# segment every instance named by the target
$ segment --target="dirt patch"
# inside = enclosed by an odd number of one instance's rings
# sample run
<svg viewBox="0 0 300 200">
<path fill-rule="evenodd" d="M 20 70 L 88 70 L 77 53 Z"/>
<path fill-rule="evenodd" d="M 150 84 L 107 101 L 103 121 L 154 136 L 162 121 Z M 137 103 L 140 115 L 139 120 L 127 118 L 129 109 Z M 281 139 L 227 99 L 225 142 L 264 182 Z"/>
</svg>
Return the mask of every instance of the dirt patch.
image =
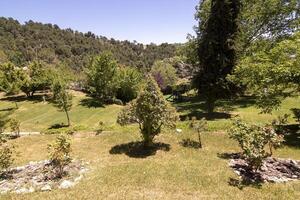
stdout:
<svg viewBox="0 0 300 200">
<path fill-rule="evenodd" d="M 231 168 L 233 168 L 234 172 L 240 176 L 244 180 L 250 182 L 268 182 L 279 183 L 296 180 L 300 180 L 300 161 L 290 159 L 266 158 L 263 162 L 262 168 L 256 171 L 252 170 L 250 166 L 247 163 L 245 159 L 240 156 L 236 156 L 231 159 L 229 164 Z"/>
<path fill-rule="evenodd" d="M 86 165 L 89 164 L 81 161 L 77 161 L 73 160 L 69 165 L 64 168 L 66 174 L 63 178 L 59 178 L 55 175 L 53 167 L 48 159 L 43 161 L 35 162 L 31 162 L 27 165 L 19 167 L 13 168 L 4 172 L 0 176 L 0 194 L 9 193 L 28 193 L 36 191 L 49 191 L 56 188 L 64 189 L 72 187 L 76 184 L 83 178 L 83 174 L 87 171 Z"/>
</svg>

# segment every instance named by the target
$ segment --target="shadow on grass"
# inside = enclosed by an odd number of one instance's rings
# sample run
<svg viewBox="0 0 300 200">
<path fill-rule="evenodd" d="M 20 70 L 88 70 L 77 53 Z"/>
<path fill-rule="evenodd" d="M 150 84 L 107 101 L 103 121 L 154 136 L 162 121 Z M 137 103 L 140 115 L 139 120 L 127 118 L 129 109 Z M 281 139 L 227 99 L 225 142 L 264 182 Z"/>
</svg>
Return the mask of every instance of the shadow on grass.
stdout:
<svg viewBox="0 0 300 200">
<path fill-rule="evenodd" d="M 90 97 L 83 99 L 80 101 L 80 105 L 83 106 L 90 108 L 95 108 L 104 107 L 103 103 L 99 101 L 100 100 L 93 98 Z"/>
<path fill-rule="evenodd" d="M 62 128 L 69 127 L 69 126 L 62 123 L 60 124 L 56 123 L 58 124 L 54 124 L 49 127 L 48 130 L 54 129 L 58 129 Z"/>
<path fill-rule="evenodd" d="M 185 115 L 181 115 L 179 116 L 181 121 L 183 121 L 187 119 L 188 118 L 196 117 L 197 120 L 204 118 L 207 120 L 224 119 L 228 119 L 232 117 L 232 115 L 228 113 L 218 112 L 211 113 L 207 113 L 199 111 L 191 111 L 190 113 Z"/>
<path fill-rule="evenodd" d="M 282 127 L 285 133 L 284 138 L 285 141 L 284 142 L 285 145 L 296 148 L 300 148 L 300 125 L 298 124 L 292 124 L 288 125 L 283 125 Z"/>
<path fill-rule="evenodd" d="M 28 97 L 24 95 L 12 96 L 8 96 L 1 98 L 1 100 L 6 101 L 16 102 L 20 102 L 27 101 L 35 103 L 43 102 L 44 100 L 47 101 L 48 101 L 50 97 L 49 98 L 48 94 L 38 93 L 33 96 Z"/>
<path fill-rule="evenodd" d="M 211 114 L 208 113 L 204 110 L 206 109 L 205 102 L 204 100 L 198 97 L 191 97 L 183 101 L 174 103 L 174 104 L 179 112 L 186 113 L 179 118 L 183 121 L 188 118 L 195 117 L 198 119 L 204 118 L 207 120 L 224 119 L 228 119 L 233 117 L 229 112 L 233 111 L 238 108 L 243 108 L 247 107 L 252 106 L 255 104 L 255 97 L 251 97 L 245 96 L 244 97 L 240 97 L 236 99 L 223 99 L 216 102 L 216 108 L 218 111 Z"/>
<path fill-rule="evenodd" d="M 242 154 L 240 153 L 218 153 L 217 156 L 219 158 L 227 160 L 231 159 L 235 159 L 242 158 Z"/>
<path fill-rule="evenodd" d="M 15 106 L 14 108 L 10 108 L 0 109 L 0 112 L 7 112 L 11 111 L 16 110 Z"/>
<path fill-rule="evenodd" d="M 178 143 L 180 144 L 180 145 L 184 147 L 189 148 L 200 149 L 200 143 L 196 141 L 189 139 L 184 139 Z"/>
<path fill-rule="evenodd" d="M 124 154 L 130 157 L 137 158 L 146 158 L 146 157 L 155 155 L 158 150 L 168 151 L 170 150 L 170 146 L 169 144 L 161 143 L 155 143 L 151 145 L 153 146 L 147 147 L 145 146 L 143 142 L 138 141 L 136 142 L 132 142 L 124 144 L 117 145 L 111 148 L 109 152 L 111 154 Z"/>
<path fill-rule="evenodd" d="M 229 178 L 228 184 L 231 186 L 236 187 L 241 190 L 245 188 L 246 187 L 251 187 L 259 189 L 262 187 L 263 180 L 259 173 L 253 172 L 253 170 L 249 168 L 245 168 L 245 166 L 239 165 L 235 165 L 234 168 L 243 168 L 245 169 L 241 175 L 241 178 Z M 239 159 L 243 158 L 243 157 L 242 153 L 219 153 L 217 154 L 218 158 L 219 158 L 227 160 L 234 159 Z"/>
<path fill-rule="evenodd" d="M 247 187 L 251 187 L 259 189 L 261 189 L 263 182 L 258 180 L 256 181 L 251 181 L 244 179 L 229 178 L 228 184 L 231 186 L 236 187 L 241 190 L 242 190 Z"/>
</svg>

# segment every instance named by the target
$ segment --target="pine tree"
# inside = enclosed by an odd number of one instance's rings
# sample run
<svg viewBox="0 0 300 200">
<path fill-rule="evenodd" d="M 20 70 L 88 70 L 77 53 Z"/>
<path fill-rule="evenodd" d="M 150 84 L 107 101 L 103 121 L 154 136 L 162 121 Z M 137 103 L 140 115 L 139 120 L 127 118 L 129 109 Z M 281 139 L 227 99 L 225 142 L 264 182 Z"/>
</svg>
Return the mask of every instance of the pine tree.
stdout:
<svg viewBox="0 0 300 200">
<path fill-rule="evenodd" d="M 198 55 L 199 61 L 198 72 L 194 78 L 194 82 L 200 95 L 206 100 L 206 107 L 208 112 L 212 113 L 215 107 L 215 103 L 218 98 L 224 97 L 230 94 L 231 87 L 226 80 L 226 76 L 231 73 L 236 62 L 236 43 L 235 39 L 238 32 L 238 26 L 237 19 L 239 14 L 240 6 L 239 0 L 212 0 L 211 5 L 211 11 L 207 21 L 199 20 L 199 27 L 204 27 L 204 30 L 199 29 L 198 38 Z"/>
</svg>

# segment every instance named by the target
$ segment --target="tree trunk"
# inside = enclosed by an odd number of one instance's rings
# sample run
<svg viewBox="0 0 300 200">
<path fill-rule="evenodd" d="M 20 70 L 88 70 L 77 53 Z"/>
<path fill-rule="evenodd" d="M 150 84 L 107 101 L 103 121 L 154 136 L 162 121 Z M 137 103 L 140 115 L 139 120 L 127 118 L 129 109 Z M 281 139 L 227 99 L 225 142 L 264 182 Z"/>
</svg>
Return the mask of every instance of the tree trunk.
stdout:
<svg viewBox="0 0 300 200">
<path fill-rule="evenodd" d="M 68 123 L 68 127 L 71 125 L 69 115 L 67 110 L 65 110 L 65 111 L 67 118 Z"/>
<path fill-rule="evenodd" d="M 16 110 L 17 109 L 19 108 L 17 102 L 15 100 L 14 104 L 15 103 Z"/>
<path fill-rule="evenodd" d="M 215 100 L 213 98 L 209 97 L 206 101 L 207 110 L 208 114 L 212 114 L 214 112 L 215 104 Z"/>
<path fill-rule="evenodd" d="M 199 147 L 202 148 L 202 142 L 201 135 L 200 131 L 197 131 L 198 133 Z"/>
</svg>

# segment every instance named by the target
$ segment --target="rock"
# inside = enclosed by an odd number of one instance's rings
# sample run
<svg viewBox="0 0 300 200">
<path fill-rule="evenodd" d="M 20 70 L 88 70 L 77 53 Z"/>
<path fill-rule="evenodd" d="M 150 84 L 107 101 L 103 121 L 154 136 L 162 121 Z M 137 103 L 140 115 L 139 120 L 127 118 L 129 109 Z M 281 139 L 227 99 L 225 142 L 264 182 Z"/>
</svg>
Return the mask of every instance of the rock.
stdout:
<svg viewBox="0 0 300 200">
<path fill-rule="evenodd" d="M 74 179 L 74 182 L 79 182 L 83 177 L 81 174 L 80 176 Z"/>
<path fill-rule="evenodd" d="M 17 190 L 16 189 L 15 193 L 20 194 L 21 194 L 24 193 L 22 194 L 26 193 L 30 193 L 30 189 L 29 191 L 27 188 L 21 188 Z"/>
<path fill-rule="evenodd" d="M 51 191 L 52 189 L 50 185 L 46 185 L 42 187 L 41 190 L 42 191 Z"/>
<path fill-rule="evenodd" d="M 65 180 L 60 184 L 59 188 L 62 189 L 66 189 L 74 186 L 75 184 L 76 183 L 66 180 Z"/>
<path fill-rule="evenodd" d="M 182 133 L 182 129 L 176 129 L 177 134 L 178 133 Z"/>
</svg>

